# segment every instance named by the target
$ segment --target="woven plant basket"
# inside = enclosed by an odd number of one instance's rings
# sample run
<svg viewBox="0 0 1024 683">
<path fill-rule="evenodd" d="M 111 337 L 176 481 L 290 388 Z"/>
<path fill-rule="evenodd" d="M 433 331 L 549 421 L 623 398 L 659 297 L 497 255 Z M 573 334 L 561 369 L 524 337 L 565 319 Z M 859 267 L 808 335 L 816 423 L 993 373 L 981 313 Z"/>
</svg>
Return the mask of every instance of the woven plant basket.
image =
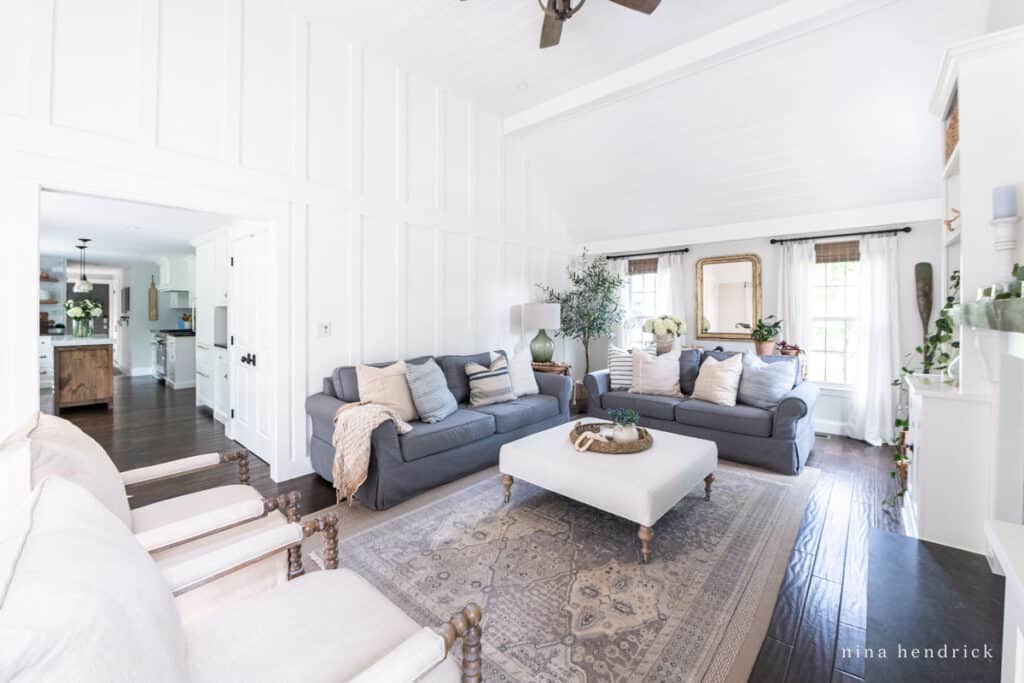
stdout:
<svg viewBox="0 0 1024 683">
<path fill-rule="evenodd" d="M 612 454 L 631 454 L 641 452 L 653 446 L 653 436 L 649 430 L 638 426 L 639 439 L 629 443 L 620 443 L 612 441 L 593 441 L 586 452 Z M 598 423 L 584 424 L 578 421 L 570 431 L 570 442 L 574 444 L 583 432 L 591 432 L 598 433 L 604 427 L 611 426 L 612 423 Z"/>
</svg>

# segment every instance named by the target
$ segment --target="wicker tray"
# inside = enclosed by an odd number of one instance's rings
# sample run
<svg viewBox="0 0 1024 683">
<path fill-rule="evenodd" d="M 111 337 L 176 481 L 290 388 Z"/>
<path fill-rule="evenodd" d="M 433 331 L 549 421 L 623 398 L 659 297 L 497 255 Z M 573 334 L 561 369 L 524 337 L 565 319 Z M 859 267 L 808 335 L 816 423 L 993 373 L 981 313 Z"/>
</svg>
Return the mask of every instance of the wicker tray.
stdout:
<svg viewBox="0 0 1024 683">
<path fill-rule="evenodd" d="M 649 430 L 638 426 L 639 439 L 629 443 L 620 443 L 612 441 L 593 441 L 586 451 L 590 452 L 612 454 L 631 454 L 641 452 L 650 448 L 653 444 L 653 436 Z M 581 434 L 585 432 L 599 432 L 604 427 L 611 426 L 613 423 L 595 423 L 585 424 L 581 422 L 577 422 L 570 431 L 570 443 L 574 444 Z"/>
</svg>

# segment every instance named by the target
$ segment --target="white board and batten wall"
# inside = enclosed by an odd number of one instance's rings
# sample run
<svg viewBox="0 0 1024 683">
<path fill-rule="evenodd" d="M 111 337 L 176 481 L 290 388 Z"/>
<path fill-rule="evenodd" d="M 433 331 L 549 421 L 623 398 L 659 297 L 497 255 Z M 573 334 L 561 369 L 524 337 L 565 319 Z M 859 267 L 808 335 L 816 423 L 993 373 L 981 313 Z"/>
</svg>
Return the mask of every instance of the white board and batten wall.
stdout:
<svg viewBox="0 0 1024 683">
<path fill-rule="evenodd" d="M 0 435 L 20 425 L 38 404 L 36 354 L 38 193 L 42 187 L 214 212 L 271 225 L 271 253 L 264 280 L 272 373 L 269 418 L 271 476 L 279 481 L 310 472 L 304 399 L 336 365 L 446 352 L 468 352 L 515 344 L 522 339 L 513 307 L 536 297 L 535 282 L 560 282 L 573 246 L 562 219 L 552 211 L 541 184 L 515 142 L 505 142 L 500 118 L 383 54 L 374 53 L 346 37 L 343 26 L 297 14 L 276 0 L 96 0 L 84 4 L 51 0 L 0 0 L 0 216 L 6 247 L 0 258 L 0 284 L 9 295 L 10 331 L 0 343 Z"/>
</svg>

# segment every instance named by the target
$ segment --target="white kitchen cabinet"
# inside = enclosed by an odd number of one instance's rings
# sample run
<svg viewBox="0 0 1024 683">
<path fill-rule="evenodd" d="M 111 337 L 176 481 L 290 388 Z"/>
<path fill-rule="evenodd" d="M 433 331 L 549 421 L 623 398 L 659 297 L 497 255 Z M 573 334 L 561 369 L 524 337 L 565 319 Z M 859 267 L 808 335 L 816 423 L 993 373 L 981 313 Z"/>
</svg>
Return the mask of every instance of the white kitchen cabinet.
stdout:
<svg viewBox="0 0 1024 683">
<path fill-rule="evenodd" d="M 229 236 L 225 231 L 216 236 L 214 243 L 214 260 L 212 289 L 215 295 L 213 305 L 218 306 L 228 305 L 231 261 Z"/>
<path fill-rule="evenodd" d="M 214 385 L 215 373 L 215 355 L 213 347 L 200 341 L 197 334 L 196 341 L 196 404 L 214 409 L 215 393 Z"/>
<path fill-rule="evenodd" d="M 166 341 L 166 371 L 165 382 L 173 389 L 193 388 L 196 384 L 196 352 L 194 336 L 167 336 Z"/>
<path fill-rule="evenodd" d="M 227 423 L 230 417 L 230 384 L 229 359 L 228 349 L 221 347 L 214 347 L 214 375 L 213 380 L 214 402 L 214 414 L 216 419 L 223 423 Z"/>
<path fill-rule="evenodd" d="M 39 338 L 39 357 L 40 387 L 53 389 L 54 383 L 54 355 L 52 339 L 44 336 Z"/>
<path fill-rule="evenodd" d="M 167 257 L 158 257 L 157 264 L 159 269 L 158 290 L 163 291 L 175 291 L 192 292 L 195 288 L 195 276 L 196 268 L 194 255 L 176 255 Z"/>
</svg>

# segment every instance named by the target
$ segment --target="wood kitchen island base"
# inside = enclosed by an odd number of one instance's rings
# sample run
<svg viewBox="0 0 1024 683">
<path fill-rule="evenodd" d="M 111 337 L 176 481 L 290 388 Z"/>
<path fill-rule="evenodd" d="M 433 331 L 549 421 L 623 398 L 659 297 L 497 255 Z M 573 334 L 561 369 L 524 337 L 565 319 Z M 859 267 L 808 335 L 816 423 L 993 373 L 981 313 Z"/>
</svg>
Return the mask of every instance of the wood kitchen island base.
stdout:
<svg viewBox="0 0 1024 683">
<path fill-rule="evenodd" d="M 94 342 L 88 338 L 79 338 L 72 342 L 54 341 L 54 412 L 59 415 L 63 408 L 104 403 L 110 410 L 113 400 L 113 371 L 112 346 L 110 342 Z"/>
</svg>

